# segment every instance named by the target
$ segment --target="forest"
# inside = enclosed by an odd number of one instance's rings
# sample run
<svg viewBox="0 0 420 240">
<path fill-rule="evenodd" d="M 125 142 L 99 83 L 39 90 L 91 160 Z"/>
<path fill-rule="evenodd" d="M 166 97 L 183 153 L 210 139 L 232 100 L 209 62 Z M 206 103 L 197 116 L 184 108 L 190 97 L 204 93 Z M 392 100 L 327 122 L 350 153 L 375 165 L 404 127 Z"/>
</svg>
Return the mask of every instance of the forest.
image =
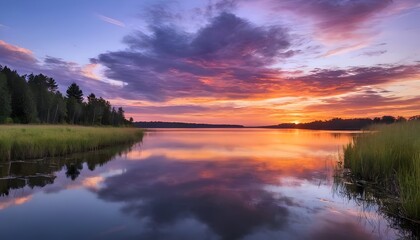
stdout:
<svg viewBox="0 0 420 240">
<path fill-rule="evenodd" d="M 11 69 L 5 66 L 0 66 L 0 123 L 7 124 L 15 123 L 26 124 L 61 124 L 118 126 L 131 125 L 134 119 L 127 120 L 124 115 L 124 111 L 122 107 L 116 108 L 111 105 L 109 101 L 92 93 L 84 99 L 84 93 L 76 83 L 72 83 L 67 89 L 65 96 L 58 89 L 58 84 L 53 78 L 40 74 L 19 75 L 17 71 Z"/>
<path fill-rule="evenodd" d="M 401 122 L 414 121 L 420 120 L 420 115 L 418 115 L 407 118 L 400 116 L 396 117 L 392 116 L 386 116 L 371 118 L 354 118 L 350 119 L 334 118 L 329 120 L 323 121 L 314 121 L 306 123 L 301 123 L 297 124 L 293 123 L 282 123 L 277 125 L 271 126 L 267 126 L 267 128 L 295 128 L 300 129 L 323 130 L 359 130 L 364 129 L 372 125 L 397 123 Z"/>
</svg>

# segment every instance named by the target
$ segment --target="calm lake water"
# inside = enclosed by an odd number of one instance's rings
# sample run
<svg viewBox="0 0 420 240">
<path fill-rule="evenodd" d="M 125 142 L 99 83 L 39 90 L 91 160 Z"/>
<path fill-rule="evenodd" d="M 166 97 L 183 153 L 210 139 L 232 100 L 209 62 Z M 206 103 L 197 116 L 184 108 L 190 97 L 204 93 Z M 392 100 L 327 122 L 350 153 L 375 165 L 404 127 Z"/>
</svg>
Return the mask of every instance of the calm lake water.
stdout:
<svg viewBox="0 0 420 240">
<path fill-rule="evenodd" d="M 252 129 L 174 130 L 149 131 L 141 143 L 132 146 L 118 147 L 94 153 L 80 154 L 60 159 L 0 164 L 0 239 L 222 239 L 396 239 L 401 233 L 394 229 L 374 205 L 367 206 L 348 197 L 335 187 L 333 166 L 343 145 L 349 142 L 353 133 L 320 131 Z"/>
</svg>

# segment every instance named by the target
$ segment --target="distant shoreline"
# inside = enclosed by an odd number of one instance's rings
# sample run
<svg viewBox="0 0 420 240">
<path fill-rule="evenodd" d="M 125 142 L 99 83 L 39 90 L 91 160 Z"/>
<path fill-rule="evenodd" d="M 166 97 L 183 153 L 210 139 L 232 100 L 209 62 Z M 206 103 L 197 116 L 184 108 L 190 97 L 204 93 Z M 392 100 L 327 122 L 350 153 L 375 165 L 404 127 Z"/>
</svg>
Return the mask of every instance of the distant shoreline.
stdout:
<svg viewBox="0 0 420 240">
<path fill-rule="evenodd" d="M 400 117 L 387 116 L 372 118 L 361 118 L 347 119 L 335 118 L 324 121 L 316 121 L 305 123 L 282 123 L 277 125 L 259 126 L 248 126 L 232 124 L 214 124 L 196 123 L 174 122 L 150 121 L 133 122 L 133 126 L 144 129 L 153 128 L 157 129 L 174 128 L 213 128 L 254 128 L 277 129 L 297 129 L 318 130 L 355 131 L 362 130 L 374 124 L 389 124 L 397 122 L 420 120 L 420 116 L 418 115 L 407 119 Z"/>
<path fill-rule="evenodd" d="M 135 122 L 134 121 L 133 126 L 146 129 L 149 128 L 244 128 L 246 127 L 242 125 L 222 124 L 210 124 L 192 123 L 172 122 L 162 122 L 158 121 L 156 122 Z"/>
</svg>

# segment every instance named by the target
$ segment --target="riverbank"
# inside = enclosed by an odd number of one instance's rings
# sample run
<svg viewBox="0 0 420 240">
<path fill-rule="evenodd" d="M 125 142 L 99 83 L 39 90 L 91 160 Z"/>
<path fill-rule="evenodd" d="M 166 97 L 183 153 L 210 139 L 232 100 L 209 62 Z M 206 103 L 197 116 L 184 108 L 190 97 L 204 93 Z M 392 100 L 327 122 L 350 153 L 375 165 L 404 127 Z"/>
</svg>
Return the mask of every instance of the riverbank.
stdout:
<svg viewBox="0 0 420 240">
<path fill-rule="evenodd" d="M 355 137 L 352 142 L 345 147 L 344 152 L 344 168 L 348 168 L 356 179 L 368 181 L 373 183 L 389 193 L 398 196 L 400 203 L 400 209 L 397 209 L 397 214 L 416 222 L 420 222 L 420 121 L 410 121 L 412 122 L 397 123 L 389 125 L 378 125 L 370 128 L 371 132 L 361 134 Z"/>
<path fill-rule="evenodd" d="M 2 125 L 0 128 L 0 161 L 17 160 L 40 158 L 64 155 L 79 152 L 96 150 L 102 148 L 119 144 L 134 142 L 142 139 L 143 135 L 143 130 L 136 128 L 95 127 L 90 127 L 66 125 Z"/>
</svg>

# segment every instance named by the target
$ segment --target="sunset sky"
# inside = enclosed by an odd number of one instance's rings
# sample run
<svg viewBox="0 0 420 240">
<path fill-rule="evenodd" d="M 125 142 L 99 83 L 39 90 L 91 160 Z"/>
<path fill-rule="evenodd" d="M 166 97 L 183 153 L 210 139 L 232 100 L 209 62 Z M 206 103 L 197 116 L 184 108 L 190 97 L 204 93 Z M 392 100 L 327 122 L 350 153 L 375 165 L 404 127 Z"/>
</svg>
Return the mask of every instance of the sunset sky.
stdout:
<svg viewBox="0 0 420 240">
<path fill-rule="evenodd" d="M 63 93 L 71 82 L 77 82 L 86 95 L 92 92 L 109 100 L 113 105 L 125 107 L 126 116 L 138 121 L 171 121 L 257 125 L 330 119 L 334 117 L 373 117 L 387 114 L 406 117 L 420 114 L 420 0 L 412 0 L 194 0 L 165 1 L 147 0 L 99 0 L 47 1 L 16 0 L 2 2 L 0 18 L 0 65 L 7 66 L 22 73 L 42 73 L 55 78 Z"/>
</svg>

